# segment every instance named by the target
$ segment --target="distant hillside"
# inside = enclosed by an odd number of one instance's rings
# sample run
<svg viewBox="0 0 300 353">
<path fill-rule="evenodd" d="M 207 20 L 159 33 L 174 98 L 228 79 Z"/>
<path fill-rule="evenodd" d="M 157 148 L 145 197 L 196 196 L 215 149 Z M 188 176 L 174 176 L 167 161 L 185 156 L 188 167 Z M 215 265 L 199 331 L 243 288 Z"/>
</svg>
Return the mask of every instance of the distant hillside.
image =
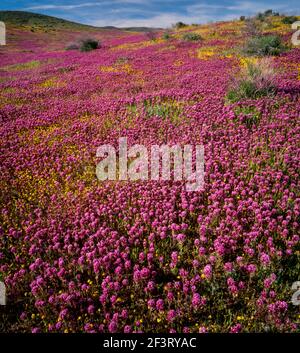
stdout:
<svg viewBox="0 0 300 353">
<path fill-rule="evenodd" d="M 17 11 L 0 11 L 0 20 L 8 24 L 19 26 L 36 26 L 40 27 L 42 26 L 46 27 L 67 28 L 73 28 L 75 27 L 79 29 L 96 28 L 91 26 L 81 24 L 50 16 L 39 14 L 29 12 Z"/>
<path fill-rule="evenodd" d="M 139 27 L 118 28 L 113 26 L 100 27 L 96 27 L 88 25 L 78 23 L 54 17 L 35 13 L 20 11 L 0 11 L 0 20 L 8 24 L 19 27 L 25 26 L 28 27 L 28 26 L 41 28 L 42 27 L 48 30 L 70 29 L 81 30 L 98 30 L 99 28 L 104 29 L 118 29 L 130 31 L 144 32 L 149 31 L 155 31 L 155 28 Z"/>
<path fill-rule="evenodd" d="M 137 32 L 154 32 L 160 30 L 162 30 L 162 28 L 143 27 L 118 27 L 110 26 L 106 26 L 101 28 L 110 29 L 116 29 L 128 31 Z"/>
</svg>

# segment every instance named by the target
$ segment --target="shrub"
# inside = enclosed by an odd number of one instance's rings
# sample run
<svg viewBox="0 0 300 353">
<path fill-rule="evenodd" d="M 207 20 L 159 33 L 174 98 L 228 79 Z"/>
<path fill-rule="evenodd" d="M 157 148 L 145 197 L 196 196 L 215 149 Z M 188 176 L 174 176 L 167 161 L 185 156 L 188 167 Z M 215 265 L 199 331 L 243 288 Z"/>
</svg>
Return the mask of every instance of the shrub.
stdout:
<svg viewBox="0 0 300 353">
<path fill-rule="evenodd" d="M 256 16 L 257 19 L 261 21 L 264 21 L 266 16 L 262 13 L 258 13 Z"/>
<path fill-rule="evenodd" d="M 254 106 L 250 106 L 246 105 L 248 106 L 239 106 L 234 109 L 235 115 L 237 117 L 239 121 L 246 125 L 247 128 L 250 129 L 254 126 L 258 126 L 260 122 L 261 118 L 261 114 L 259 110 Z"/>
<path fill-rule="evenodd" d="M 246 44 L 244 48 L 244 53 L 248 55 L 263 56 L 276 56 L 283 52 L 285 49 L 284 45 L 283 45 L 280 37 L 276 35 L 266 35 L 268 36 L 255 37 L 251 38 Z"/>
<path fill-rule="evenodd" d="M 246 17 L 244 16 L 240 16 L 240 21 L 245 21 Z"/>
<path fill-rule="evenodd" d="M 191 33 L 192 32 L 188 33 L 185 33 L 182 38 L 184 39 L 182 40 L 189 41 L 197 41 L 202 40 L 202 38 L 199 34 L 195 33 Z"/>
<path fill-rule="evenodd" d="M 262 59 L 254 63 L 249 61 L 246 65 L 239 74 L 239 75 L 234 78 L 231 85 L 226 97 L 229 102 L 236 102 L 242 99 L 256 99 L 265 96 L 273 95 L 276 91 L 275 84 L 275 74 L 274 70 L 267 59 Z"/>
<path fill-rule="evenodd" d="M 81 40 L 80 45 L 80 51 L 85 52 L 91 51 L 96 49 L 100 46 L 99 42 L 95 39 L 88 38 L 86 39 Z"/>
<path fill-rule="evenodd" d="M 188 25 L 182 22 L 178 22 L 173 26 L 177 29 L 183 28 L 187 26 Z"/>
<path fill-rule="evenodd" d="M 265 11 L 264 14 L 266 17 L 273 16 L 273 10 L 271 9 L 269 9 Z"/>
<path fill-rule="evenodd" d="M 287 24 L 292 24 L 298 20 L 299 19 L 295 16 L 286 16 L 282 19 L 282 23 Z"/>
<path fill-rule="evenodd" d="M 274 13 L 272 9 L 269 9 L 267 10 L 263 13 L 258 13 L 256 16 L 257 19 L 261 21 L 263 21 L 267 18 L 273 16 L 278 16 L 279 14 L 275 12 Z"/>
<path fill-rule="evenodd" d="M 95 39 L 89 38 L 85 38 L 87 39 L 81 39 L 75 42 L 70 43 L 67 45 L 65 49 L 68 50 L 79 50 L 83 52 L 87 52 L 98 48 L 100 47 L 100 43 Z"/>
<path fill-rule="evenodd" d="M 171 35 L 167 32 L 163 33 L 162 39 L 163 38 L 165 40 L 169 40 L 171 37 Z"/>
</svg>

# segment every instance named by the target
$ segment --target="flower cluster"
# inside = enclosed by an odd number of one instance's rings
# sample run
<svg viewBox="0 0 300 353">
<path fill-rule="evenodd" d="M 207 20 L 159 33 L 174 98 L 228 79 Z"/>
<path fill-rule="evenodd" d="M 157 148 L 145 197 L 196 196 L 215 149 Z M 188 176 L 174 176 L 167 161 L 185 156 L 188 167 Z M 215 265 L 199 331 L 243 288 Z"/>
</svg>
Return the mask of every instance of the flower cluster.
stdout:
<svg viewBox="0 0 300 353">
<path fill-rule="evenodd" d="M 102 48 L 89 53 L 60 50 L 64 44 L 49 34 L 27 33 L 37 40 L 33 42 L 17 31 L 18 47 L 10 46 L 1 53 L 0 90 L 1 148 L 0 275 L 7 287 L 8 299 L 16 309 L 9 318 L 6 330 L 45 332 L 242 332 L 271 330 L 284 332 L 300 330 L 296 309 L 290 305 L 290 287 L 299 274 L 299 152 L 300 82 L 297 77 L 300 58 L 300 49 L 294 49 L 274 59 L 274 65 L 280 67 L 276 96 L 225 104 L 226 90 L 233 71 L 241 64 L 236 55 L 212 55 L 241 43 L 240 27 L 231 22 L 206 26 L 203 41 L 183 42 L 175 35 L 169 40 L 145 41 L 145 35 L 104 31 L 100 36 Z M 127 136 L 129 145 L 200 144 L 205 145 L 205 189 L 199 192 L 187 192 L 184 183 L 176 181 L 99 182 L 95 174 L 97 146 L 107 143 L 116 145 L 120 136 Z M 244 124 L 255 113 L 256 124 Z"/>
</svg>

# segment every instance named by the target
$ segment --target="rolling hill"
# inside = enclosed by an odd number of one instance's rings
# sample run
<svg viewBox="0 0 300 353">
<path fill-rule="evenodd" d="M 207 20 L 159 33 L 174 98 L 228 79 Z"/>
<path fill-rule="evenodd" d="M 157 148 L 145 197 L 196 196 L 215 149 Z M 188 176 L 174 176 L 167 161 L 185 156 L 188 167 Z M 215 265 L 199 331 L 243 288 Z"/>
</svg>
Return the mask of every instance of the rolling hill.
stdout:
<svg viewBox="0 0 300 353">
<path fill-rule="evenodd" d="M 62 29 L 85 30 L 99 30 L 99 28 L 108 30 L 117 29 L 129 31 L 140 32 L 153 31 L 157 28 L 140 27 L 136 27 L 118 28 L 113 26 L 97 27 L 78 23 L 46 15 L 28 12 L 22 11 L 0 11 L 0 21 L 2 21 L 9 25 L 13 26 L 22 27 L 43 28 L 50 31 L 54 31 Z"/>
</svg>

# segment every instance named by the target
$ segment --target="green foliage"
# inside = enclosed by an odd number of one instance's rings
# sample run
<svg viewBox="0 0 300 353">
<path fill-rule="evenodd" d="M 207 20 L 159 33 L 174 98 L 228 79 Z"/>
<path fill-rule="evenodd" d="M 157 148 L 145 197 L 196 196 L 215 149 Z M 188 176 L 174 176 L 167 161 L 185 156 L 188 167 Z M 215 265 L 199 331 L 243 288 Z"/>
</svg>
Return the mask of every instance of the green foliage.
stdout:
<svg viewBox="0 0 300 353">
<path fill-rule="evenodd" d="M 245 81 L 241 81 L 238 88 L 236 88 L 229 90 L 226 97 L 228 101 L 233 103 L 245 98 L 257 98 L 256 93 L 256 88 L 254 83 L 246 80 Z"/>
<path fill-rule="evenodd" d="M 244 123 L 248 129 L 250 129 L 254 126 L 258 126 L 261 118 L 261 114 L 257 109 L 255 106 L 239 106 L 234 110 L 235 112 L 236 117 L 240 119 L 242 123 Z"/>
<path fill-rule="evenodd" d="M 256 84 L 253 81 L 245 79 L 246 80 L 241 80 L 238 87 L 230 90 L 229 91 L 226 97 L 229 102 L 233 103 L 239 101 L 243 99 L 257 99 L 266 96 L 270 96 L 274 94 L 275 92 L 275 87 L 271 85 L 266 85 L 266 86 L 262 88 L 258 88 Z"/>
<path fill-rule="evenodd" d="M 264 12 L 264 16 L 269 17 L 269 16 L 273 16 L 274 14 L 273 10 L 271 9 L 269 9 Z"/>
<path fill-rule="evenodd" d="M 171 37 L 171 35 L 167 32 L 163 33 L 162 39 L 163 38 L 165 40 L 169 40 Z"/>
<path fill-rule="evenodd" d="M 32 69 L 39 67 L 41 64 L 41 62 L 37 60 L 33 60 L 33 61 L 17 64 L 10 65 L 5 67 L 6 70 L 13 71 L 29 70 Z"/>
<path fill-rule="evenodd" d="M 127 106 L 128 112 L 133 116 L 144 114 L 148 118 L 155 116 L 159 117 L 163 120 L 168 120 L 172 123 L 176 125 L 180 123 L 184 118 L 183 113 L 183 109 L 181 103 L 173 99 L 169 98 L 165 98 L 165 99 L 158 101 L 150 99 L 146 99 L 140 104 L 132 104 Z"/>
<path fill-rule="evenodd" d="M 158 116 L 162 118 L 163 119 L 167 119 L 174 123 L 178 123 L 181 119 L 182 112 L 182 108 L 175 103 L 177 102 L 169 101 L 168 101 L 157 103 L 150 101 L 145 100 L 144 103 L 144 108 L 148 117 Z"/>
<path fill-rule="evenodd" d="M 265 17 L 263 13 L 258 13 L 256 17 L 258 20 L 263 21 L 265 20 Z"/>
<path fill-rule="evenodd" d="M 240 21 L 245 21 L 246 17 L 244 16 L 240 16 Z"/>
<path fill-rule="evenodd" d="M 65 20 L 50 16 L 39 14 L 22 11 L 0 11 L 0 21 L 11 24 L 17 26 L 27 26 L 45 28 L 51 28 L 52 30 L 56 30 L 64 28 L 83 30 L 84 29 L 95 29 L 94 27 L 73 22 Z"/>
<path fill-rule="evenodd" d="M 263 22 L 264 21 L 269 17 L 275 16 L 279 16 L 279 13 L 277 12 L 275 12 L 271 9 L 266 10 L 264 13 L 258 13 L 256 16 L 257 19 Z"/>
<path fill-rule="evenodd" d="M 282 19 L 282 23 L 287 24 L 292 24 L 298 20 L 299 19 L 295 16 L 286 16 Z"/>
<path fill-rule="evenodd" d="M 276 35 L 269 35 L 265 36 L 257 37 L 250 38 L 243 49 L 243 50 L 246 55 L 263 56 L 277 56 L 281 53 L 285 51 L 286 49 L 282 42 L 280 37 Z"/>
<path fill-rule="evenodd" d="M 182 22 L 178 22 L 173 26 L 177 29 L 183 28 L 187 26 L 188 25 Z"/>
<path fill-rule="evenodd" d="M 100 47 L 100 43 L 95 39 L 87 38 L 89 39 L 83 39 L 81 42 L 80 47 L 80 51 L 83 52 L 88 52 L 96 49 Z"/>
<path fill-rule="evenodd" d="M 237 102 L 243 99 L 255 99 L 266 96 L 271 96 L 276 93 L 275 83 L 274 85 L 275 74 L 269 63 L 265 61 L 267 59 L 263 59 L 262 61 L 255 64 L 251 63 L 248 63 L 247 67 L 234 79 L 230 88 L 226 96 L 226 100 L 231 103 Z"/>
<path fill-rule="evenodd" d="M 87 39 L 82 39 L 78 41 L 68 44 L 66 48 L 64 49 L 69 50 L 79 50 L 82 52 L 88 52 L 96 49 L 100 47 L 101 46 L 100 42 L 95 39 L 89 38 L 85 38 Z"/>
<path fill-rule="evenodd" d="M 185 33 L 182 38 L 184 39 L 182 40 L 189 41 L 199 41 L 203 39 L 199 34 L 190 32 L 189 33 Z"/>
</svg>

